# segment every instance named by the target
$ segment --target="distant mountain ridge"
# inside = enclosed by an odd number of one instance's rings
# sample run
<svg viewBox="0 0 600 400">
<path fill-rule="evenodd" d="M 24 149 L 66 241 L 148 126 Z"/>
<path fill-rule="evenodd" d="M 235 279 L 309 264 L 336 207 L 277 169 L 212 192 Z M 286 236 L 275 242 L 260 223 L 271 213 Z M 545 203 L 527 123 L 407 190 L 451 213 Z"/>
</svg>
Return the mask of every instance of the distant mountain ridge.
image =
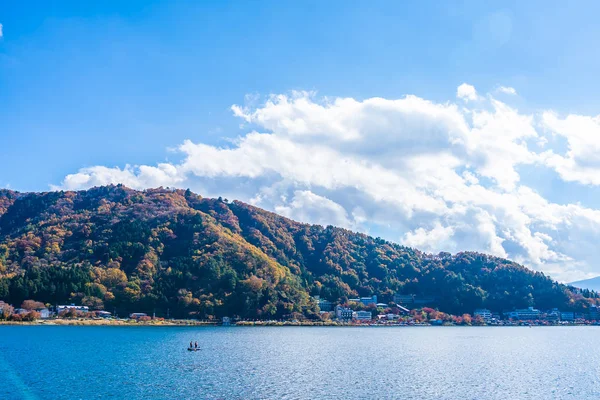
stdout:
<svg viewBox="0 0 600 400">
<path fill-rule="evenodd" d="M 569 283 L 569 285 L 577 288 L 584 289 L 592 290 L 596 292 L 600 292 L 600 276 L 597 277 L 573 282 Z"/>
<path fill-rule="evenodd" d="M 380 302 L 391 302 L 395 293 L 435 296 L 439 310 L 455 314 L 472 313 L 475 308 L 484 307 L 497 311 L 533 306 L 543 309 L 554 308 L 583 310 L 596 301 L 595 293 L 576 290 L 508 260 L 473 252 L 430 254 L 345 229 L 300 223 L 238 201 L 204 198 L 188 190 L 154 189 L 138 191 L 119 185 L 72 192 L 21 193 L 0 189 L 0 299 L 15 304 L 31 299 L 54 304 L 72 302 L 123 312 L 136 311 L 183 317 L 195 316 L 204 318 L 230 316 L 249 318 L 279 318 L 297 313 L 317 317 L 318 308 L 313 296 L 344 303 L 348 298 L 377 294 Z"/>
</svg>

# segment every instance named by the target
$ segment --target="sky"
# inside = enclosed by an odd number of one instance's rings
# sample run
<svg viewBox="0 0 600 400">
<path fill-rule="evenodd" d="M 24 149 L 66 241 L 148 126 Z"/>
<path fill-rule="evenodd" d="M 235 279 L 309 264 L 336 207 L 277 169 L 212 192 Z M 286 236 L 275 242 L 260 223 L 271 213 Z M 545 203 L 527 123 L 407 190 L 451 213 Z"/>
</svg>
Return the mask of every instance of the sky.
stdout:
<svg viewBox="0 0 600 400">
<path fill-rule="evenodd" d="M 119 182 L 133 188 L 166 187 L 189 188 L 204 196 L 238 199 L 303 222 L 342 226 L 430 252 L 480 251 L 508 258 L 566 282 L 600 275 L 600 131 L 600 53 L 596 49 L 600 36 L 600 2 L 516 1 L 494 2 L 467 1 L 377 2 L 347 1 L 114 1 L 45 1 L 0 2 L 0 187 L 23 191 L 76 190 Z"/>
</svg>

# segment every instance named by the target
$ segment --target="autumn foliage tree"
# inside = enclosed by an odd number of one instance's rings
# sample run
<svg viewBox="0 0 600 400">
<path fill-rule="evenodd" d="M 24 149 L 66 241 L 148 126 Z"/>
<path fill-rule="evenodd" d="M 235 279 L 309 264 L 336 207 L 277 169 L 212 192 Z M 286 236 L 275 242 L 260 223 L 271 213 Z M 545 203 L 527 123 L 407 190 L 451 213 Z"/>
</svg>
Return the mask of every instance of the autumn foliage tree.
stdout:
<svg viewBox="0 0 600 400">
<path fill-rule="evenodd" d="M 6 304 L 4 304 L 0 310 L 0 320 L 7 320 L 9 319 L 12 314 L 13 316 L 14 309 L 13 307 Z"/>
<path fill-rule="evenodd" d="M 41 309 L 46 308 L 45 304 L 38 301 L 30 300 L 24 300 L 20 307 L 26 310 L 37 310 Z"/>
<path fill-rule="evenodd" d="M 35 311 L 30 311 L 27 313 L 22 315 L 22 321 L 26 321 L 31 322 L 36 320 L 40 318 L 41 317 L 39 312 Z"/>
</svg>

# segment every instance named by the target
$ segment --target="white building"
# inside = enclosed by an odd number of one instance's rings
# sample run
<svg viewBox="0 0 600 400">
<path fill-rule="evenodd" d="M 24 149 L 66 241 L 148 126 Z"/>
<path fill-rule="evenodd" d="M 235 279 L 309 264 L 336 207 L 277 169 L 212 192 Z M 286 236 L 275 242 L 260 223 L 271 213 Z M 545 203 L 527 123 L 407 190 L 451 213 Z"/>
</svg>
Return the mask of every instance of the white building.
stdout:
<svg viewBox="0 0 600 400">
<path fill-rule="evenodd" d="M 490 310 L 486 309 L 476 309 L 474 312 L 474 317 L 480 316 L 484 321 L 488 321 L 491 320 L 492 316 L 492 314 Z"/>
<path fill-rule="evenodd" d="M 83 312 L 89 312 L 89 307 L 87 306 L 77 306 L 73 304 L 69 305 L 61 305 L 57 306 L 56 311 L 59 315 L 62 311 L 66 311 L 72 309 Z"/>
<path fill-rule="evenodd" d="M 348 320 L 352 319 L 353 312 L 350 308 L 346 308 L 339 305 L 337 305 L 335 310 L 336 314 L 336 318 L 342 320 Z"/>
<path fill-rule="evenodd" d="M 369 311 L 357 311 L 356 314 L 356 319 L 360 321 L 371 321 L 372 319 L 372 313 Z"/>
<path fill-rule="evenodd" d="M 409 314 L 410 312 L 410 310 L 400 305 L 397 305 L 396 308 L 398 308 L 400 311 L 400 313 Z"/>
<path fill-rule="evenodd" d="M 554 322 L 560 320 L 560 313 L 557 308 L 553 309 L 549 312 L 546 315 L 546 320 Z"/>
<path fill-rule="evenodd" d="M 531 307 L 526 308 L 528 309 L 517 309 L 507 314 L 509 318 L 523 321 L 530 320 L 536 320 L 540 318 L 540 311 Z"/>
<path fill-rule="evenodd" d="M 373 295 L 372 297 L 362 297 L 361 296 L 360 301 L 363 305 L 376 304 L 377 304 L 377 295 Z"/>
<path fill-rule="evenodd" d="M 435 303 L 436 301 L 435 296 L 425 295 L 403 294 L 394 294 L 394 302 L 399 305 L 402 304 L 412 306 L 421 306 Z"/>
<path fill-rule="evenodd" d="M 42 308 L 44 309 L 40 309 L 36 310 L 40 313 L 40 318 L 42 319 L 46 319 L 50 318 L 51 314 L 51 312 L 47 309 L 49 308 Z"/>
<path fill-rule="evenodd" d="M 564 321 L 573 321 L 575 318 L 575 316 L 573 312 L 561 312 L 560 315 L 561 320 Z"/>
<path fill-rule="evenodd" d="M 108 318 L 112 317 L 112 314 L 110 312 L 106 311 L 96 311 L 96 313 L 97 317 L 104 318 Z"/>
<path fill-rule="evenodd" d="M 377 295 L 374 295 L 370 297 L 353 298 L 349 299 L 350 302 L 361 303 L 364 305 L 375 304 L 377 304 Z"/>
</svg>

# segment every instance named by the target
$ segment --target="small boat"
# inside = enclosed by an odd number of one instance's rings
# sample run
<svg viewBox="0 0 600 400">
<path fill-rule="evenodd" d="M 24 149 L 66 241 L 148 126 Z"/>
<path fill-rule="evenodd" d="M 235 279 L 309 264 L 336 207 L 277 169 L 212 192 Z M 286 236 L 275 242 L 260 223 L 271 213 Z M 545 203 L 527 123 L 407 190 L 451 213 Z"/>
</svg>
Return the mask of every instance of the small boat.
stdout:
<svg viewBox="0 0 600 400">
<path fill-rule="evenodd" d="M 199 351 L 200 349 L 198 348 L 188 347 L 188 349 L 186 350 L 191 351 Z"/>
</svg>

